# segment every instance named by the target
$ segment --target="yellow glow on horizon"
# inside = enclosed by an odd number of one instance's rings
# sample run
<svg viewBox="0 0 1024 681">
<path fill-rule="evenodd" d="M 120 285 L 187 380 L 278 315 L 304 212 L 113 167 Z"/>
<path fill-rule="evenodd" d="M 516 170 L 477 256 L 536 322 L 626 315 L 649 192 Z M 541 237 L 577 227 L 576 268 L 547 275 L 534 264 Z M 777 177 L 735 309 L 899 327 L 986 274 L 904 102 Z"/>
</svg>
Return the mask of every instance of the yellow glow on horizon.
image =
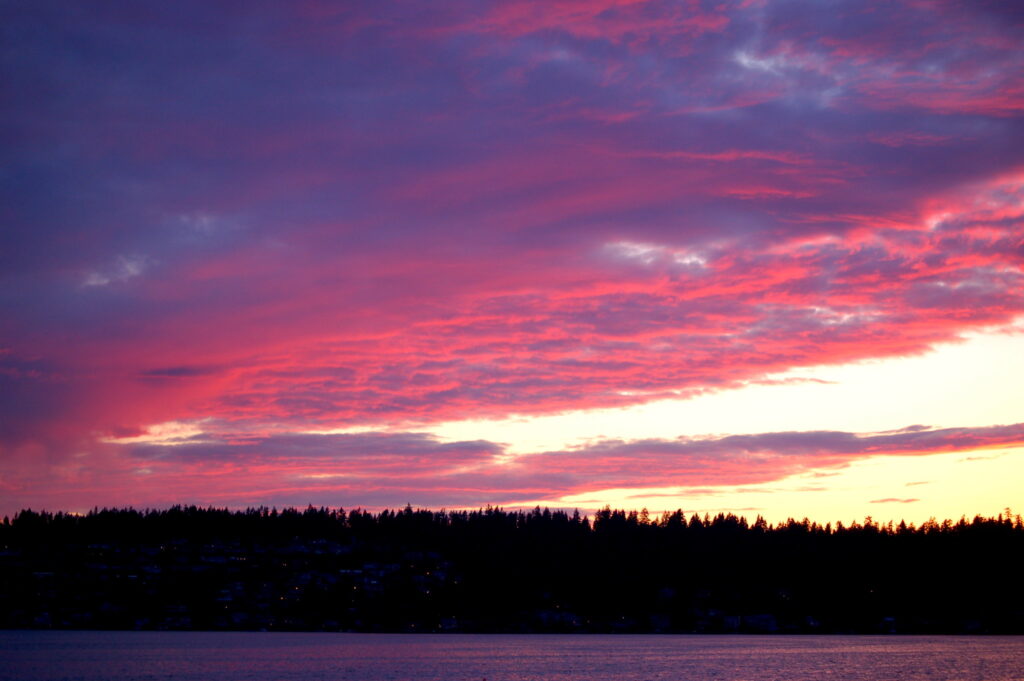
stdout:
<svg viewBox="0 0 1024 681">
<path fill-rule="evenodd" d="M 816 430 L 873 433 L 922 424 L 936 428 L 1003 425 L 1024 422 L 1024 336 L 1018 327 L 1007 332 L 976 333 L 957 343 L 944 344 L 923 355 L 792 370 L 766 381 L 683 400 L 668 400 L 619 409 L 581 411 L 543 417 L 447 423 L 430 429 L 435 435 L 448 440 L 485 438 L 505 443 L 516 454 L 560 450 L 602 439 L 632 440 Z M 1004 507 L 1024 508 L 1024 448 L 913 456 L 881 456 L 862 459 L 840 469 L 823 469 L 767 484 L 697 490 L 673 488 L 600 490 L 554 499 L 524 500 L 522 506 L 545 505 L 596 509 L 605 505 L 659 511 L 681 508 L 702 513 L 734 512 L 752 519 L 759 514 L 772 522 L 806 517 L 823 522 L 861 520 L 868 515 L 879 521 L 906 519 L 918 523 L 933 517 L 940 519 L 999 514 Z"/>
<path fill-rule="evenodd" d="M 592 510 L 606 505 L 629 509 L 648 508 L 652 516 L 680 508 L 692 514 L 732 512 L 752 520 L 760 515 L 772 523 L 807 517 L 820 523 L 862 521 L 869 515 L 877 522 L 904 520 L 918 524 L 933 517 L 939 520 L 981 515 L 994 517 L 1008 507 L 1021 514 L 1024 503 L 1024 447 L 913 456 L 880 456 L 855 462 L 844 468 L 816 471 L 765 484 L 690 490 L 677 487 L 646 490 L 602 490 L 564 497 L 552 505 Z"/>
<path fill-rule="evenodd" d="M 509 452 L 522 453 L 559 450 L 599 439 L 672 439 L 682 436 L 742 434 L 787 431 L 831 430 L 862 433 L 894 430 L 915 424 L 936 427 L 975 427 L 1024 422 L 1024 333 L 975 334 L 958 343 L 946 343 L 923 355 L 866 361 L 852 364 L 803 368 L 766 377 L 766 381 L 686 399 L 664 400 L 622 408 L 577 411 L 548 416 L 449 422 L 431 426 L 427 430 L 446 441 L 484 439 L 508 444 Z"/>
</svg>

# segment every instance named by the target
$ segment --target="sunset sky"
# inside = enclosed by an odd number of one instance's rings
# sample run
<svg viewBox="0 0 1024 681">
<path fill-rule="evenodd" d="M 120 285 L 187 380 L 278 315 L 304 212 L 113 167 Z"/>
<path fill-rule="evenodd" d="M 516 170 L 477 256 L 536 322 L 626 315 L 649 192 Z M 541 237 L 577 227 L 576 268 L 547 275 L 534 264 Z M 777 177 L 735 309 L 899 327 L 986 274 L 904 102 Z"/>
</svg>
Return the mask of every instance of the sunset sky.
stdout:
<svg viewBox="0 0 1024 681">
<path fill-rule="evenodd" d="M 9 1 L 0 11 L 0 515 L 24 508 L 84 511 L 96 506 L 165 507 L 169 505 L 477 508 L 483 506 L 618 507 L 836 520 L 957 518 L 1024 506 L 1024 3 L 996 0 L 565 0 Z"/>
</svg>

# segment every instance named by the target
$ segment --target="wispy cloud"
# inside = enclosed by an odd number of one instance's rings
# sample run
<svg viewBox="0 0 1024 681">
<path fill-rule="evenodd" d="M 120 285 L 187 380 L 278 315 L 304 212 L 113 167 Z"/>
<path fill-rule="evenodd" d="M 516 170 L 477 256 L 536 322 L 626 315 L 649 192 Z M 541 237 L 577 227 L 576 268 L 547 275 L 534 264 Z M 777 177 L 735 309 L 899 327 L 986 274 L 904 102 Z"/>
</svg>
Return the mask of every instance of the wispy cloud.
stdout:
<svg viewBox="0 0 1024 681">
<path fill-rule="evenodd" d="M 127 281 L 142 274 L 149 264 L 150 259 L 144 256 L 138 255 L 124 256 L 117 256 L 113 265 L 105 269 L 91 271 L 87 273 L 82 282 L 83 286 L 89 287 L 106 286 L 112 283 Z"/>
</svg>

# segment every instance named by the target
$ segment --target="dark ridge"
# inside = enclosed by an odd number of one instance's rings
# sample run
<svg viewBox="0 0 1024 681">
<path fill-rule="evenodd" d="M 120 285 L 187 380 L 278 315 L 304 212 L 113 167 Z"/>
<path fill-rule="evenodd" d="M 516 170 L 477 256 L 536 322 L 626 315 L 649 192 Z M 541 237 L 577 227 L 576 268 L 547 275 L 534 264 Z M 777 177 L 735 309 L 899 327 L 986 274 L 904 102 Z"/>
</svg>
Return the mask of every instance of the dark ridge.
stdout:
<svg viewBox="0 0 1024 681">
<path fill-rule="evenodd" d="M 997 517 L 880 525 L 872 521 L 834 526 L 794 520 L 774 525 L 726 514 L 687 517 L 681 510 L 652 519 L 645 512 L 604 509 L 591 518 L 559 510 L 506 511 L 496 507 L 474 511 L 386 510 L 379 513 L 320 508 L 230 510 L 177 506 L 164 510 L 97 509 L 85 515 L 23 511 L 0 524 L 0 628 L 532 632 L 787 633 L 1024 633 L 1024 582 L 1017 573 L 1024 560 L 1024 523 L 1008 511 Z"/>
</svg>

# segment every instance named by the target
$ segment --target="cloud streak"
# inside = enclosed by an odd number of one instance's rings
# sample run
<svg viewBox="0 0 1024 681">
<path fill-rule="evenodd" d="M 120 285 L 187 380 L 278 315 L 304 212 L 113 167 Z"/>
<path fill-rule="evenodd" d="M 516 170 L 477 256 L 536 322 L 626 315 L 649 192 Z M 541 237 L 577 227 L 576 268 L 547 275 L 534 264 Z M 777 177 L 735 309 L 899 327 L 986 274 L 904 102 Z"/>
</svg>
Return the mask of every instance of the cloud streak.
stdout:
<svg viewBox="0 0 1024 681">
<path fill-rule="evenodd" d="M 477 507 L 492 503 L 508 505 L 542 502 L 557 504 L 561 498 L 606 489 L 680 488 L 677 496 L 775 482 L 794 475 L 835 470 L 865 457 L 920 456 L 1024 445 L 1024 424 L 978 428 L 910 429 L 884 434 L 862 434 L 834 431 L 783 432 L 665 440 L 599 441 L 572 449 L 512 455 L 500 444 L 481 440 L 446 442 L 428 434 L 411 432 L 376 432 L 256 436 L 217 430 L 225 424 L 205 424 L 209 432 L 177 423 L 143 437 L 110 440 L 103 456 L 80 459 L 72 476 L 48 494 L 71 507 L 89 507 L 108 494 L 115 503 L 172 503 L 182 498 L 194 503 L 236 506 L 257 503 L 334 505 L 379 507 L 404 505 Z M 30 481 L 12 484 L 11 495 L 27 504 L 36 502 Z M 914 500 L 885 498 L 870 503 L 909 503 Z"/>
</svg>

